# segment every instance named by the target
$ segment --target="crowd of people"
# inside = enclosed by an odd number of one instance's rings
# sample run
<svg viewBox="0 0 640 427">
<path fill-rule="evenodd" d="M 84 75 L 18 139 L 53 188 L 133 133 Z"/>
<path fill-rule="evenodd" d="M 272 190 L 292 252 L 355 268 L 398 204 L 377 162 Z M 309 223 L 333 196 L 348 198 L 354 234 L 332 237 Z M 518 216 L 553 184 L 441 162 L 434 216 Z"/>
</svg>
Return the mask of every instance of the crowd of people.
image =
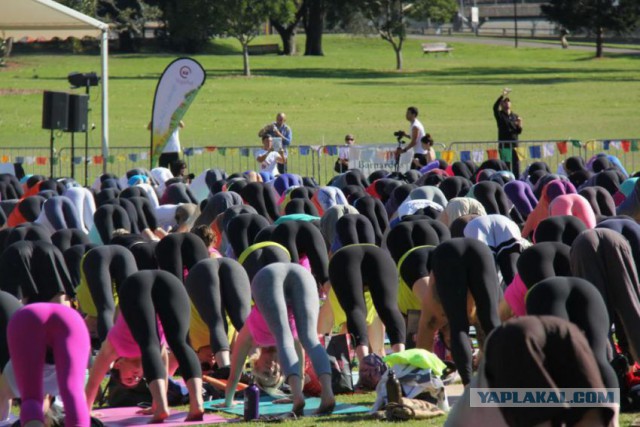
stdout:
<svg viewBox="0 0 640 427">
<path fill-rule="evenodd" d="M 411 341 L 454 366 L 463 384 L 494 388 L 620 388 L 622 410 L 634 409 L 640 346 L 640 286 L 637 269 L 640 245 L 640 185 L 613 156 L 569 157 L 559 166 L 534 161 L 519 176 L 502 160 L 488 160 L 481 164 L 435 160 L 415 108 L 407 109 L 411 142 L 400 150 L 414 149 L 420 166 L 404 173 L 379 170 L 367 176 L 349 167 L 348 155 L 339 156 L 339 173 L 327 184 L 286 172 L 286 151 L 292 139 L 283 114 L 261 135 L 264 151 L 258 154 L 261 170 L 232 173 L 212 168 L 189 179 L 180 160 L 168 168 L 134 169 L 120 177 L 104 173 L 87 189 L 70 178 L 0 175 L 0 416 L 6 418 L 13 398 L 20 398 L 20 421 L 25 426 L 42 426 L 58 395 L 64 403 L 65 426 L 87 426 L 106 374 L 126 391 L 147 383 L 153 405 L 146 411 L 156 423 L 170 415 L 168 389 L 173 374 L 179 372 L 188 389 L 188 421 L 203 419 L 203 377 L 227 380 L 224 405 L 231 406 L 249 358 L 256 383 L 266 391 L 289 390 L 295 414 L 302 415 L 308 393 L 321 398 L 319 413 L 331 413 L 335 405 L 329 358 L 318 337 L 344 330 L 352 335 L 356 358 L 362 367 L 369 355 L 402 352 Z M 543 422 L 591 425 L 616 425 L 619 407 L 577 408 L 476 408 L 469 406 L 467 393 L 447 418 L 448 425 L 536 425 Z M 419 310 L 420 322 L 414 337 L 407 333 L 406 318 L 411 310 Z M 275 131 L 283 144 L 276 151 L 272 146 Z M 508 102 L 501 98 L 502 110 L 510 115 Z M 476 330 L 477 346 L 472 345 L 471 326 Z M 354 142 L 353 135 L 346 135 L 345 148 Z"/>
</svg>

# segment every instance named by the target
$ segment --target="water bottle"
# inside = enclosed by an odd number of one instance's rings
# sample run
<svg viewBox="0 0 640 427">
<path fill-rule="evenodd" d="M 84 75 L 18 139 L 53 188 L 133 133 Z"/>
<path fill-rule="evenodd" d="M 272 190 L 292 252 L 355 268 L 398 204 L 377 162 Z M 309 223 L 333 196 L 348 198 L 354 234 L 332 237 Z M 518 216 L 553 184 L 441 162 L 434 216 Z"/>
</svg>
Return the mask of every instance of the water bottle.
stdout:
<svg viewBox="0 0 640 427">
<path fill-rule="evenodd" d="M 394 369 L 388 369 L 386 386 L 387 398 L 388 403 L 393 403 L 400 404 L 402 396 L 402 388 L 400 382 L 396 376 Z"/>
<path fill-rule="evenodd" d="M 249 385 L 244 391 L 244 421 L 249 421 L 253 420 L 258 419 L 259 415 L 259 405 L 260 391 L 258 387 L 255 383 L 254 377 L 251 375 Z"/>
</svg>

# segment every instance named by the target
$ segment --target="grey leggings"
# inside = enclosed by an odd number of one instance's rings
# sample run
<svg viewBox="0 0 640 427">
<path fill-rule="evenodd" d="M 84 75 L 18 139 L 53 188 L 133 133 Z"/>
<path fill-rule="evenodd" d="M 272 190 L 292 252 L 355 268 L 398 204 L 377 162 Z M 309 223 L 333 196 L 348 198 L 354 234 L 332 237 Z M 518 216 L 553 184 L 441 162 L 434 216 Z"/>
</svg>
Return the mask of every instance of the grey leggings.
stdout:
<svg viewBox="0 0 640 427">
<path fill-rule="evenodd" d="M 317 336 L 317 326 L 319 311 L 319 301 L 316 282 L 312 274 L 300 265 L 289 263 L 275 263 L 262 268 L 256 275 L 251 284 L 253 298 L 276 341 L 280 364 L 287 378 L 291 375 L 300 375 L 301 369 L 300 363 L 305 363 L 299 360 L 295 349 L 293 336 L 289 326 L 288 317 L 288 309 L 292 310 L 298 334 L 298 339 L 309 356 L 315 371 L 318 376 L 331 373 L 329 361 L 326 351 L 320 343 Z"/>
</svg>

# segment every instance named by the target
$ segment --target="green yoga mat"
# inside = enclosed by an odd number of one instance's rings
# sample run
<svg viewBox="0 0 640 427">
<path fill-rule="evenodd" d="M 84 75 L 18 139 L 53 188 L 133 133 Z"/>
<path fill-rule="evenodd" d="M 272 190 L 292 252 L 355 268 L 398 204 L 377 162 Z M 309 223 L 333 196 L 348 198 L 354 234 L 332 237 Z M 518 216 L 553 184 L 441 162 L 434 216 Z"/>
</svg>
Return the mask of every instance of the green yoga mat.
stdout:
<svg viewBox="0 0 640 427">
<path fill-rule="evenodd" d="M 290 404 L 274 404 L 272 401 L 273 399 L 267 396 L 260 399 L 259 409 L 260 415 L 274 415 L 287 413 L 291 411 L 294 405 Z M 218 400 L 210 401 L 204 404 L 205 410 L 219 411 L 240 416 L 244 416 L 244 406 L 242 402 L 235 406 L 230 408 L 217 408 L 213 406 L 224 402 L 223 398 Z M 339 415 L 368 412 L 370 409 L 366 407 L 341 403 L 337 403 L 333 413 L 335 415 Z M 305 401 L 305 416 L 313 415 L 314 411 L 318 409 L 320 402 L 320 398 L 307 398 Z"/>
</svg>

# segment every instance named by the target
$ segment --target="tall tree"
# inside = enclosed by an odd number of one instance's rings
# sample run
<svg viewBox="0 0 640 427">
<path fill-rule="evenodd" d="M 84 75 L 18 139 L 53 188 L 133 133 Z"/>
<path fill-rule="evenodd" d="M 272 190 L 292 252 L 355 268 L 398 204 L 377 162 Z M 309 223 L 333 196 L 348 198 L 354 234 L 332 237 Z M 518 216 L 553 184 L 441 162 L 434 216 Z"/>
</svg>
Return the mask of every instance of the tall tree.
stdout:
<svg viewBox="0 0 640 427">
<path fill-rule="evenodd" d="M 442 24 L 452 21 L 458 10 L 458 6 L 455 0 L 421 0 L 413 3 L 411 8 L 408 11 L 410 17 L 419 21 L 426 21 L 428 20 L 435 24 Z"/>
<path fill-rule="evenodd" d="M 138 50 L 138 42 L 144 35 L 144 26 L 146 22 L 156 20 L 160 18 L 161 12 L 159 8 L 148 4 L 141 0 L 99 0 L 97 7 L 97 15 L 102 18 L 113 24 L 112 27 L 118 34 L 119 38 L 119 50 L 125 52 L 132 52 Z M 82 3 L 87 3 L 86 0 Z"/>
<path fill-rule="evenodd" d="M 281 38 L 283 46 L 283 55 L 294 55 L 296 52 L 296 46 L 295 42 L 296 28 L 302 19 L 305 3 L 303 0 L 290 0 L 284 3 L 282 10 L 275 10 L 270 16 L 270 22 L 273 28 L 277 31 Z"/>
<path fill-rule="evenodd" d="M 603 57 L 604 31 L 612 31 L 618 34 L 627 33 L 637 27 L 640 16 L 640 1 L 636 0 L 550 0 L 548 4 L 541 5 L 542 12 L 551 20 L 572 31 L 585 30 L 596 35 L 596 57 Z"/>
<path fill-rule="evenodd" d="M 162 11 L 166 32 L 166 38 L 170 47 L 179 51 L 190 53 L 194 53 L 200 51 L 214 34 L 214 24 L 215 18 L 213 4 L 213 0 L 148 0 L 156 2 Z"/>
<path fill-rule="evenodd" d="M 263 0 L 259 1 L 247 0 L 216 0 L 214 4 L 214 8 L 216 19 L 216 26 L 219 31 L 226 35 L 237 39 L 241 43 L 243 54 L 243 67 L 245 76 L 251 76 L 249 58 L 248 45 L 258 34 L 260 26 L 265 22 L 274 11 L 282 10 L 287 8 L 286 4 L 287 0 Z"/>
<path fill-rule="evenodd" d="M 304 54 L 308 56 L 323 56 L 322 39 L 324 28 L 325 17 L 327 10 L 327 0 L 304 0 L 302 20 L 306 36 L 305 52 Z"/>
</svg>

